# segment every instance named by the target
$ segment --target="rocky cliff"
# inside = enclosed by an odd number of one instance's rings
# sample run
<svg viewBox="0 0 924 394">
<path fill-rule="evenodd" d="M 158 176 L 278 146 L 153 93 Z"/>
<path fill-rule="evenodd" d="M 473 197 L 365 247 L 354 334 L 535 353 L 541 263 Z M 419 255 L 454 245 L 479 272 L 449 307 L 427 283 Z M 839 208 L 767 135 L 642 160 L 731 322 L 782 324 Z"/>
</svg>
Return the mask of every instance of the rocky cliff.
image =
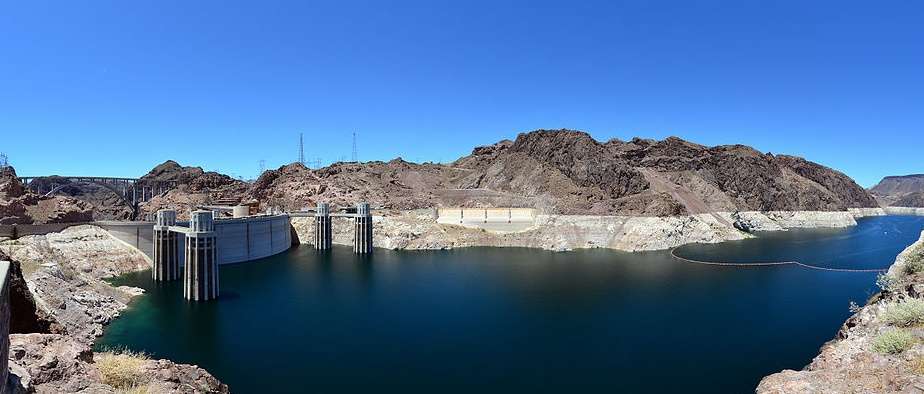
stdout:
<svg viewBox="0 0 924 394">
<path fill-rule="evenodd" d="M 559 214 L 665 216 L 725 211 L 842 211 L 848 208 L 877 207 L 876 202 L 869 193 L 844 174 L 798 157 L 765 154 L 741 145 L 707 147 L 672 137 L 662 141 L 638 139 L 600 142 L 583 132 L 568 130 L 539 130 L 519 135 L 515 141 L 504 140 L 492 145 L 475 148 L 471 154 L 448 165 L 411 163 L 398 159 L 389 162 L 341 163 L 313 171 L 295 163 L 263 174 L 246 195 L 265 204 L 290 209 L 313 205 L 320 201 L 342 204 L 365 200 L 380 208 L 415 209 L 436 206 L 505 206 L 538 208 L 542 213 Z"/>
<path fill-rule="evenodd" d="M 869 190 L 883 206 L 910 207 L 924 207 L 924 174 L 913 174 L 915 175 L 895 176 L 889 176 L 884 178 L 876 185 Z"/>
<path fill-rule="evenodd" d="M 44 197 L 27 191 L 20 182 L 13 167 L 7 166 L 0 169 L 0 224 L 31 224 L 81 222 L 93 220 L 93 206 L 86 202 L 71 197 L 53 196 Z"/>
</svg>

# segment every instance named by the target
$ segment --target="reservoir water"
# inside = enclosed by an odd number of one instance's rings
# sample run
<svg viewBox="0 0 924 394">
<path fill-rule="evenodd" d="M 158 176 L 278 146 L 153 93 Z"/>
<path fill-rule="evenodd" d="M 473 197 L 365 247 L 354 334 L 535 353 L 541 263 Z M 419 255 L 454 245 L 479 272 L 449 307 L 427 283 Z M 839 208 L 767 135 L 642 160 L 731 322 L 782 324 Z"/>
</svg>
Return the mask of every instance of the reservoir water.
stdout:
<svg viewBox="0 0 924 394">
<path fill-rule="evenodd" d="M 861 304 L 876 291 L 875 273 L 828 272 L 793 266 L 731 268 L 699 265 L 674 260 L 668 252 L 624 253 L 601 249 L 560 252 L 527 249 L 473 248 L 444 251 L 376 251 L 371 257 L 358 257 L 346 246 L 322 254 L 306 246 L 264 260 L 220 267 L 221 297 L 217 302 L 190 303 L 183 300 L 180 282 L 155 286 L 148 271 L 118 277 L 114 282 L 146 289 L 106 330 L 97 347 L 123 347 L 206 368 L 238 393 L 399 391 L 404 392 L 752 392 L 762 376 L 784 369 L 802 369 L 849 316 L 849 302 Z M 754 239 L 711 245 L 687 245 L 676 250 L 677 255 L 703 260 L 748 262 L 774 260 L 795 260 L 823 267 L 886 268 L 900 251 L 917 239 L 924 228 L 924 217 L 891 216 L 861 219 L 855 228 L 765 233 Z"/>
</svg>

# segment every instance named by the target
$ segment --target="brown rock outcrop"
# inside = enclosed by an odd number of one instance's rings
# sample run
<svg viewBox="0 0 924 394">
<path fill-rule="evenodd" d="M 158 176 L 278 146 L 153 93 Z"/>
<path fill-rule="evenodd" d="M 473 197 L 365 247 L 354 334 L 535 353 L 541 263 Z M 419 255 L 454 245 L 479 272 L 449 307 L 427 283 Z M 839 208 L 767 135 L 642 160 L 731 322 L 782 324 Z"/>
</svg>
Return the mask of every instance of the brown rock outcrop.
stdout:
<svg viewBox="0 0 924 394">
<path fill-rule="evenodd" d="M 911 174 L 913 175 L 895 176 L 889 176 L 885 177 L 876 185 L 869 190 L 883 206 L 910 207 L 924 207 L 924 174 Z"/>
</svg>

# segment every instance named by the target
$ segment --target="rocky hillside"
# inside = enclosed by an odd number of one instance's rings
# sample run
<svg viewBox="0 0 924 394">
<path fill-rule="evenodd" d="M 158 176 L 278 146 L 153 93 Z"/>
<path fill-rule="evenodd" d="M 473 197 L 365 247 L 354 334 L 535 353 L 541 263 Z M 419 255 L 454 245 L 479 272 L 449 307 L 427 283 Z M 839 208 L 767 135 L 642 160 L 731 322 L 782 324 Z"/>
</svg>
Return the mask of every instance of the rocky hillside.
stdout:
<svg viewBox="0 0 924 394">
<path fill-rule="evenodd" d="M 44 197 L 27 191 L 20 182 L 13 167 L 9 166 L 0 168 L 0 224 L 35 224 L 91 221 L 93 218 L 93 205 L 71 197 L 55 196 Z"/>
<path fill-rule="evenodd" d="M 206 171 L 199 167 L 190 167 L 182 166 L 171 159 L 157 166 L 139 180 L 140 185 L 162 181 L 176 181 L 177 187 L 161 195 L 156 196 L 147 202 L 140 205 L 140 218 L 148 216 L 160 209 L 167 207 L 176 209 L 181 219 L 185 218 L 189 211 L 198 205 L 221 204 L 236 204 L 250 187 L 247 183 L 216 172 Z"/>
<path fill-rule="evenodd" d="M 519 135 L 515 141 L 504 140 L 492 145 L 475 148 L 471 154 L 448 165 L 411 163 L 398 159 L 389 162 L 339 163 L 316 171 L 295 164 L 265 173 L 245 195 L 272 206 L 290 209 L 313 205 L 320 201 L 342 204 L 366 200 L 381 208 L 415 209 L 437 206 L 508 206 L 535 207 L 547 213 L 644 215 L 659 216 L 702 213 L 711 211 L 842 210 L 852 207 L 876 207 L 876 202 L 869 193 L 844 174 L 797 157 L 765 154 L 741 145 L 707 147 L 672 137 L 662 141 L 640 139 L 600 142 L 583 132 L 568 130 L 539 130 Z"/>
<path fill-rule="evenodd" d="M 913 174 L 915 175 L 895 176 L 889 176 L 884 178 L 876 185 L 869 190 L 878 199 L 882 205 L 890 206 L 909 207 L 924 207 L 924 174 Z"/>
<path fill-rule="evenodd" d="M 896 200 L 892 205 L 899 207 L 909 207 L 924 208 L 924 192 L 915 192 L 906 194 Z"/>
</svg>

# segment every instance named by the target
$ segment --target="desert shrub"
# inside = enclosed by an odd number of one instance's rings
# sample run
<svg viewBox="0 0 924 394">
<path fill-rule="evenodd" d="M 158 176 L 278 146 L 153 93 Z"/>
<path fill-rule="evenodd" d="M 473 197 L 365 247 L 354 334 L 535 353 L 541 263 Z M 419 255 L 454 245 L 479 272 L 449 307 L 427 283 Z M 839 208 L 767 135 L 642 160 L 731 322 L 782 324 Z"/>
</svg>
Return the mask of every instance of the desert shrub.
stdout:
<svg viewBox="0 0 924 394">
<path fill-rule="evenodd" d="M 890 275 L 883 273 L 877 274 L 876 284 L 882 291 L 889 292 L 894 290 L 898 285 L 898 283 L 896 279 Z"/>
<path fill-rule="evenodd" d="M 911 298 L 901 301 L 892 303 L 888 305 L 882 315 L 883 320 L 887 323 L 898 326 L 910 326 L 924 323 L 924 300 Z"/>
<path fill-rule="evenodd" d="M 873 350 L 880 353 L 887 354 L 899 354 L 911 348 L 915 342 L 915 338 L 908 331 L 901 329 L 891 329 L 891 330 L 884 332 L 873 340 Z"/>
<path fill-rule="evenodd" d="M 919 245 L 913 249 L 906 259 L 903 271 L 907 274 L 913 274 L 924 271 L 924 246 Z"/>
<path fill-rule="evenodd" d="M 143 353 L 124 350 L 112 351 L 97 354 L 95 358 L 95 362 L 102 378 L 102 382 L 115 388 L 132 392 L 146 392 L 137 390 L 147 390 L 144 386 L 145 380 L 144 372 L 142 368 L 144 364 L 148 359 L 147 355 Z"/>
</svg>

